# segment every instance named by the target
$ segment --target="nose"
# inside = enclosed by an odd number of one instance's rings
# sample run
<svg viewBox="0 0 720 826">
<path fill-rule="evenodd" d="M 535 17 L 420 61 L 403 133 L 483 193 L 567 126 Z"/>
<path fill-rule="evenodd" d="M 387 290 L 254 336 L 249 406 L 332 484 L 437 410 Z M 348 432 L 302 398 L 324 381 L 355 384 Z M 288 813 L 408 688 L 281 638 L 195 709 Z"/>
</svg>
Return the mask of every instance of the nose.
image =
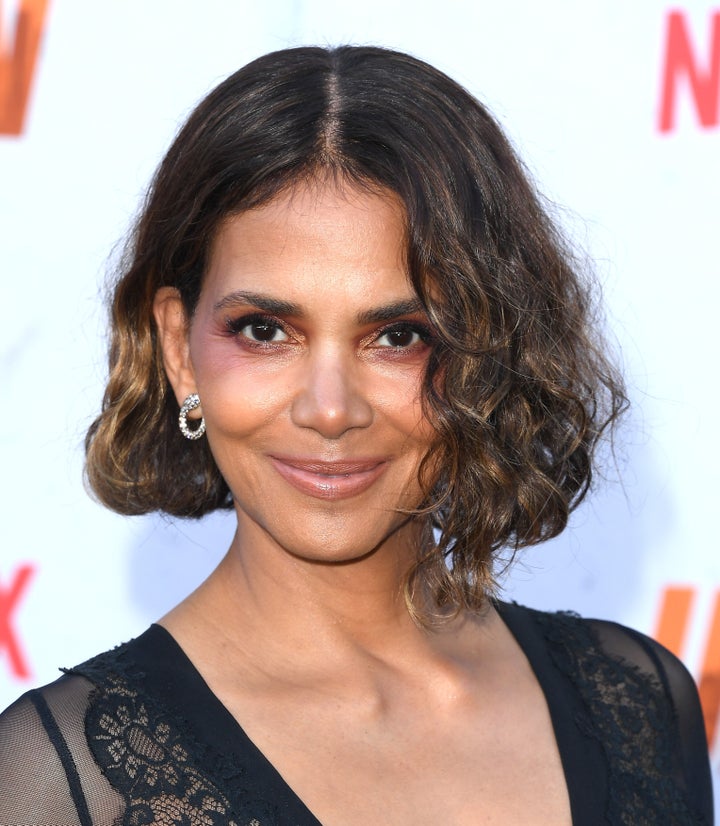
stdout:
<svg viewBox="0 0 720 826">
<path fill-rule="evenodd" d="M 373 411 L 351 358 L 344 359 L 337 353 L 328 353 L 308 358 L 299 389 L 293 400 L 291 414 L 292 420 L 297 426 L 314 429 L 326 439 L 338 439 L 350 429 L 368 427 L 373 419 Z"/>
</svg>

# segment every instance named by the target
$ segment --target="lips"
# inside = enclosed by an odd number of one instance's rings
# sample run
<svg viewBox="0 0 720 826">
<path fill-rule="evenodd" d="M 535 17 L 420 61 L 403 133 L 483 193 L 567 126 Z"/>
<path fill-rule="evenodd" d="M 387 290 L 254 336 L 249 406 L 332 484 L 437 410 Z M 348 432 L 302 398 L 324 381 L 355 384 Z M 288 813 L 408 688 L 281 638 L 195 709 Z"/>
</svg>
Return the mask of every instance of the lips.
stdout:
<svg viewBox="0 0 720 826">
<path fill-rule="evenodd" d="M 323 461 L 318 459 L 277 456 L 270 456 L 272 464 L 285 481 L 301 492 L 319 499 L 338 500 L 358 495 L 372 486 L 385 470 L 388 464 L 386 459 L 375 458 L 351 460 Z"/>
</svg>

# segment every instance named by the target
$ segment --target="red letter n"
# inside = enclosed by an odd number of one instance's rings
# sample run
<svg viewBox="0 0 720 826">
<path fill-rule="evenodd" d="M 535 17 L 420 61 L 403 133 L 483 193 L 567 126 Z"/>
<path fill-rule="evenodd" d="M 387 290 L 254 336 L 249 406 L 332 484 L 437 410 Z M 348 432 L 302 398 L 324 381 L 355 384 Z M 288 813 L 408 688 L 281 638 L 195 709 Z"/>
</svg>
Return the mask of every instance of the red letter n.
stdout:
<svg viewBox="0 0 720 826">
<path fill-rule="evenodd" d="M 709 60 L 704 71 L 696 59 L 690 39 L 686 18 L 682 11 L 671 11 L 668 16 L 658 128 L 662 132 L 670 132 L 675 126 L 678 95 L 678 90 L 681 78 L 686 77 L 701 127 L 709 127 L 717 125 L 720 121 L 720 12 L 715 12 L 711 18 L 711 30 L 709 54 Z"/>
<path fill-rule="evenodd" d="M 42 35 L 48 0 L 21 0 L 17 15 L 14 38 L 3 36 L 2 27 L 0 22 L 0 134 L 17 136 L 22 132 Z M 2 11 L 2 0 L 0 0 L 0 16 Z"/>
</svg>

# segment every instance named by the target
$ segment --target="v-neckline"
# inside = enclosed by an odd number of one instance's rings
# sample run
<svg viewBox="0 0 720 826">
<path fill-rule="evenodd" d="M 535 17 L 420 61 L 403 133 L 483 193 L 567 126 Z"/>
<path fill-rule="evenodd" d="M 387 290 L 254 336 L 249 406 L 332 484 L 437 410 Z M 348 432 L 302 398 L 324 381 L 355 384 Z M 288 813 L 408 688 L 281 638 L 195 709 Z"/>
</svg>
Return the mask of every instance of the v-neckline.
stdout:
<svg viewBox="0 0 720 826">
<path fill-rule="evenodd" d="M 193 740 L 202 745 L 207 762 L 232 767 L 234 774 L 243 778 L 242 782 L 222 790 L 234 809 L 239 810 L 245 805 L 241 795 L 244 790 L 265 788 L 267 793 L 257 795 L 263 804 L 279 811 L 295 826 L 323 826 L 320 822 L 262 751 L 247 734 L 242 726 L 212 690 L 181 646 L 167 629 L 154 623 L 137 641 L 148 642 L 147 654 L 149 659 L 145 675 L 150 690 L 160 692 L 163 705 L 176 714 L 189 726 Z M 164 673 L 164 678 L 153 682 L 152 673 Z M 208 731 L 212 732 L 212 739 L 208 742 Z"/>
<path fill-rule="evenodd" d="M 560 756 L 571 812 L 571 823 L 575 826 L 598 822 L 598 816 L 605 811 L 606 801 L 607 766 L 605 757 L 596 739 L 580 731 L 577 720 L 586 717 L 586 710 L 577 688 L 551 658 L 549 642 L 543 635 L 542 630 L 533 615 L 537 612 L 514 603 L 497 602 L 493 604 L 501 619 L 512 635 L 528 661 L 546 701 L 557 749 Z"/>
<path fill-rule="evenodd" d="M 210 762 L 233 767 L 233 773 L 243 776 L 243 782 L 222 790 L 234 807 L 243 807 L 242 791 L 256 787 L 267 789 L 261 797 L 264 803 L 281 813 L 295 826 L 323 826 L 318 819 L 249 736 L 240 723 L 214 693 L 181 646 L 164 627 L 154 624 L 137 640 L 148 689 L 159 694 L 163 704 L 183 720 L 195 741 L 202 744 L 205 754 L 216 756 Z M 546 642 L 528 610 L 513 604 L 497 602 L 493 604 L 530 664 L 546 701 L 564 774 L 573 824 L 589 823 L 605 807 L 597 772 L 604 776 L 605 768 L 599 755 L 588 753 L 588 744 L 578 734 L 576 724 L 576 693 L 551 661 Z M 207 731 L 213 732 L 213 739 L 208 743 Z M 594 782 L 584 782 L 584 778 L 594 778 Z M 587 770 L 588 758 L 594 765 Z"/>
</svg>

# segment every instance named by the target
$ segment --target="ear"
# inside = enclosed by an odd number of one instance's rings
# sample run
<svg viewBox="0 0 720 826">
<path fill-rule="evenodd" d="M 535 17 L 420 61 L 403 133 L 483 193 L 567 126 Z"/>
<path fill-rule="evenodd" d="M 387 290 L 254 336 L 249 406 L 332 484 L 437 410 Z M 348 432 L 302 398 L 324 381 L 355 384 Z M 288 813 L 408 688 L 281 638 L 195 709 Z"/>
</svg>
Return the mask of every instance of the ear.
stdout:
<svg viewBox="0 0 720 826">
<path fill-rule="evenodd" d="M 156 292 L 153 304 L 154 317 L 156 322 L 165 371 L 180 406 L 188 395 L 197 391 L 190 357 L 189 338 L 189 321 L 181 298 L 177 289 L 173 287 L 162 287 Z M 190 413 L 190 418 L 201 417 L 200 407 Z"/>
</svg>

